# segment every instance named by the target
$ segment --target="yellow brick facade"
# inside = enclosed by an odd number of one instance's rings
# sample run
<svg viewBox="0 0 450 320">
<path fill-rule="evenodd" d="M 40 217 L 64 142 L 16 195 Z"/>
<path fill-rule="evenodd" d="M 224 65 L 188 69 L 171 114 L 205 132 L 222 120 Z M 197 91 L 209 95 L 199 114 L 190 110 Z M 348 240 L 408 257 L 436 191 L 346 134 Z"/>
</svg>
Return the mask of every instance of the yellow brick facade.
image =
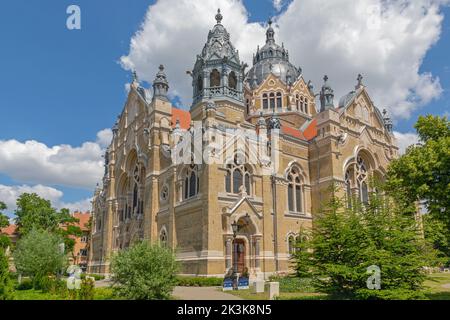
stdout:
<svg viewBox="0 0 450 320">
<path fill-rule="evenodd" d="M 345 193 L 347 184 L 353 193 L 360 194 L 368 175 L 383 176 L 390 161 L 397 156 L 397 148 L 393 136 L 381 114 L 373 104 L 360 80 L 355 90 L 335 108 L 323 108 L 317 105 L 313 90 L 300 73 L 296 79 L 282 78 L 274 72 L 270 72 L 260 83 L 251 84 L 252 79 L 236 77 L 242 81 L 242 99 L 227 96 L 205 97 L 193 103 L 189 112 L 188 126 L 182 126 L 174 116 L 176 110 L 167 99 L 154 93 L 152 97 L 134 79 L 123 111 L 114 128 L 113 140 L 107 152 L 103 186 L 96 191 L 93 203 L 93 227 L 88 272 L 110 273 L 110 255 L 141 239 L 158 241 L 174 249 L 183 274 L 202 276 L 223 276 L 234 264 L 234 244 L 239 242 L 241 264 L 249 269 L 252 278 L 290 271 L 290 239 L 297 237 L 301 229 L 311 229 L 314 222 L 314 216 L 328 196 L 329 186 L 333 183 L 340 185 Z M 231 163 L 220 163 L 191 165 L 174 163 L 171 153 L 180 141 L 179 136 L 193 129 L 196 122 L 206 130 L 212 128 L 246 129 L 258 136 L 266 136 L 271 143 L 270 148 L 278 153 L 276 171 L 268 174 L 266 164 L 261 162 L 245 165 L 248 175 L 248 185 L 242 182 L 238 191 L 227 188 L 227 177 Z M 215 137 L 206 134 L 202 139 L 203 147 L 214 144 Z M 274 93 L 274 104 L 279 103 L 276 95 L 280 92 L 280 105 L 271 108 L 270 93 Z M 266 124 L 276 117 L 280 128 L 272 128 Z M 192 183 L 197 187 L 192 194 L 186 197 L 186 189 Z M 232 229 L 233 221 L 239 224 L 235 242 Z M 212 157 L 226 154 L 225 150 L 216 150 Z M 204 86 L 197 82 L 193 90 L 205 90 Z M 186 180 L 194 172 L 197 180 Z M 272 35 L 268 29 L 268 44 Z M 220 20 L 214 28 L 221 28 Z M 224 67 L 221 72 L 230 72 Z"/>
</svg>

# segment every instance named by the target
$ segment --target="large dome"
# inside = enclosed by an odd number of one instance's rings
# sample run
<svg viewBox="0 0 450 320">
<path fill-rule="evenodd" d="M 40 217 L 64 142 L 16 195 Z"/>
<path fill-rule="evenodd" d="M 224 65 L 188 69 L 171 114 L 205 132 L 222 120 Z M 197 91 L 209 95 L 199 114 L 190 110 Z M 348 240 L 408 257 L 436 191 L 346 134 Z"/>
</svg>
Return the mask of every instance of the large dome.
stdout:
<svg viewBox="0 0 450 320">
<path fill-rule="evenodd" d="M 269 27 L 266 33 L 266 43 L 260 50 L 258 47 L 256 54 L 253 59 L 253 66 L 246 75 L 246 82 L 253 88 L 261 84 L 271 72 L 272 73 L 286 83 L 294 82 L 299 77 L 301 72 L 289 62 L 289 53 L 284 47 L 275 43 L 274 36 L 274 31 L 271 25 L 272 21 L 269 21 Z"/>
</svg>

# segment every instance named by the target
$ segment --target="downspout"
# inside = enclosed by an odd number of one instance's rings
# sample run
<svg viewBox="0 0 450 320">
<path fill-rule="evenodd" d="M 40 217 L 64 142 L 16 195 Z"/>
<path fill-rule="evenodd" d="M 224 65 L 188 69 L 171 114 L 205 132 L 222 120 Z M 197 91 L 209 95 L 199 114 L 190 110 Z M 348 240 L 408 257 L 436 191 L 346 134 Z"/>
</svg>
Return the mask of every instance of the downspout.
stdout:
<svg viewBox="0 0 450 320">
<path fill-rule="evenodd" d="M 317 187 L 317 191 L 319 195 L 319 205 L 321 205 L 322 201 L 322 197 L 320 189 L 320 153 L 319 149 L 320 150 L 317 143 L 317 135 L 314 139 L 314 143 L 316 148 L 317 158 L 317 183 L 316 181 Z"/>
<path fill-rule="evenodd" d="M 274 234 L 274 247 L 275 267 L 277 274 L 279 270 L 278 254 L 278 250 L 277 223 L 277 218 L 276 201 L 277 197 L 276 196 L 276 182 L 275 184 L 276 178 L 274 173 L 271 177 L 272 195 L 273 209 L 272 207 L 273 212 L 273 216 Z"/>
</svg>

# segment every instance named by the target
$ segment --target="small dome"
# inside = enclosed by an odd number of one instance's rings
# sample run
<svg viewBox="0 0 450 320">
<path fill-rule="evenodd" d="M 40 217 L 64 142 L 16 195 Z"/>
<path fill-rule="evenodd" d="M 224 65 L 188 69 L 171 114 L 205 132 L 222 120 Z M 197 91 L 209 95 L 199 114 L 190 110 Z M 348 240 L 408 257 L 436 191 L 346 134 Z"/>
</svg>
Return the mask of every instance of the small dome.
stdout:
<svg viewBox="0 0 450 320">
<path fill-rule="evenodd" d="M 260 49 L 258 48 L 253 60 L 253 66 L 247 74 L 246 80 L 250 85 L 251 87 L 255 87 L 261 84 L 271 72 L 285 82 L 294 82 L 300 75 L 299 70 L 289 62 L 289 53 L 284 47 L 277 44 L 274 39 L 274 30 L 271 25 L 273 23 L 269 20 L 269 27 L 266 33 L 266 44 Z"/>
</svg>

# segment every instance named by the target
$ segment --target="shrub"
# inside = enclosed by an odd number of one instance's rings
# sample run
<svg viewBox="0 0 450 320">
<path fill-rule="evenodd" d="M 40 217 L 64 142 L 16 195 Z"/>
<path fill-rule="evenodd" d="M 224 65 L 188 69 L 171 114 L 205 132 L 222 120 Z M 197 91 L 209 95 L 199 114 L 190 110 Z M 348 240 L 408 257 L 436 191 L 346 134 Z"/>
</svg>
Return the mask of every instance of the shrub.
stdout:
<svg viewBox="0 0 450 320">
<path fill-rule="evenodd" d="M 87 277 L 95 278 L 94 279 L 95 281 L 104 280 L 105 278 L 105 276 L 96 274 L 81 274 L 81 278 L 82 280 L 86 278 Z"/>
<path fill-rule="evenodd" d="M 313 285 L 313 280 L 310 278 L 302 278 L 290 276 L 283 277 L 279 277 L 271 276 L 269 281 L 275 281 L 280 283 L 280 292 L 284 292 L 291 293 L 297 292 L 314 293 L 315 289 Z"/>
<path fill-rule="evenodd" d="M 169 249 L 145 241 L 136 244 L 125 250 L 121 251 L 112 258 L 111 265 L 111 269 L 113 276 L 113 288 L 115 293 L 120 297 L 137 300 L 166 299 L 170 298 L 171 293 L 176 282 L 175 274 L 177 270 L 177 266 L 173 252 Z"/>
<path fill-rule="evenodd" d="M 95 281 L 94 279 L 89 277 L 84 277 L 86 278 L 82 280 L 80 289 L 78 295 L 79 300 L 93 300 L 94 298 L 94 287 Z"/>
<path fill-rule="evenodd" d="M 356 291 L 355 298 L 365 300 L 427 300 L 426 296 L 425 296 L 424 292 L 414 290 L 404 289 L 398 289 L 376 290 L 362 289 Z"/>
<path fill-rule="evenodd" d="M 32 280 L 28 278 L 23 278 L 25 279 L 22 279 L 21 283 L 20 283 L 16 286 L 16 290 L 21 290 L 19 291 L 25 290 L 29 290 L 33 288 L 33 284 Z"/>
<path fill-rule="evenodd" d="M 182 276 L 178 276 L 176 279 L 176 285 L 180 286 L 193 287 L 197 287 L 218 286 L 222 286 L 223 284 L 223 280 L 222 278 L 210 277 L 194 277 Z"/>
<path fill-rule="evenodd" d="M 13 299 L 14 294 L 13 292 L 13 288 L 9 273 L 9 266 L 8 259 L 3 249 L 1 247 L 0 249 L 0 300 L 8 300 Z"/>
<path fill-rule="evenodd" d="M 61 251 L 59 246 L 62 242 L 62 239 L 45 231 L 33 230 L 18 241 L 17 246 L 14 252 L 14 261 L 18 272 L 31 277 L 35 286 L 36 287 L 42 285 L 45 287 L 46 284 L 42 284 L 40 279 L 56 274 L 63 269 L 67 261 L 65 254 Z M 48 279 L 43 279 L 44 283 Z"/>
</svg>

